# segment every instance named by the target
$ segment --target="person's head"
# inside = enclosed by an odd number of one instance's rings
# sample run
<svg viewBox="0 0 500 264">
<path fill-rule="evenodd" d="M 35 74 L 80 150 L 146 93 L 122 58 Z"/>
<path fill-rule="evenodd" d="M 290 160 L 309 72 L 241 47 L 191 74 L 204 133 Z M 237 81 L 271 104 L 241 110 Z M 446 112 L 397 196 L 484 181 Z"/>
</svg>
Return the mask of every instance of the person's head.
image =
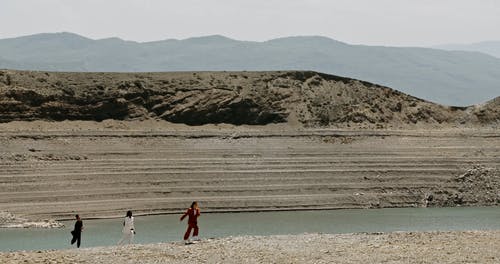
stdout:
<svg viewBox="0 0 500 264">
<path fill-rule="evenodd" d="M 132 217 L 132 213 L 129 209 L 129 211 L 127 211 L 126 216 L 127 217 L 131 218 Z"/>
<path fill-rule="evenodd" d="M 191 208 L 194 209 L 198 207 L 198 205 L 196 201 L 193 201 L 191 205 Z"/>
<path fill-rule="evenodd" d="M 75 216 L 76 220 L 80 220 L 80 217 L 77 213 Z"/>
</svg>

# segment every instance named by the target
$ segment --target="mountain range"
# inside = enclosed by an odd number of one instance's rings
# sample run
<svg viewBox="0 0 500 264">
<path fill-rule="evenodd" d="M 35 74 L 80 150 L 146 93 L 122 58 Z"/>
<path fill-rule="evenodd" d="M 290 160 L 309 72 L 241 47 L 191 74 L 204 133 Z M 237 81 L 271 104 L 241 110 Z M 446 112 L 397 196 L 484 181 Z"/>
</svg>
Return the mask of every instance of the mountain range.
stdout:
<svg viewBox="0 0 500 264">
<path fill-rule="evenodd" d="M 457 50 L 466 51 L 481 52 L 485 54 L 488 54 L 495 57 L 500 58 L 500 41 L 483 41 L 485 42 L 481 42 L 469 44 L 450 44 L 434 46 L 434 48 L 446 50 L 450 50 L 455 51 Z"/>
<path fill-rule="evenodd" d="M 280 70 L 310 70 L 359 79 L 391 87 L 420 98 L 447 105 L 469 105 L 484 102 L 500 95 L 500 59 L 483 53 L 464 51 L 450 51 L 428 48 L 392 47 L 352 45 L 324 37 L 313 36 L 280 38 L 262 42 L 240 41 L 217 35 L 178 40 L 172 39 L 150 42 L 136 42 L 113 38 L 95 40 L 71 33 L 46 33 L 0 40 L 0 68 L 24 70 L 95 72 L 149 72 L 172 71 L 257 71 Z"/>
</svg>

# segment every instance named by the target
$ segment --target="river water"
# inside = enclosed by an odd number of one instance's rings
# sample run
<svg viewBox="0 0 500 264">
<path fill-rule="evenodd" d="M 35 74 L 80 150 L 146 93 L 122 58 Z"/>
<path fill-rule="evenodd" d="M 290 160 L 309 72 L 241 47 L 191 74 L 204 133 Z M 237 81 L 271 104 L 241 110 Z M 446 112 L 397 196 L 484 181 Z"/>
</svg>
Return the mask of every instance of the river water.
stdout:
<svg viewBox="0 0 500 264">
<path fill-rule="evenodd" d="M 413 208 L 391 209 L 361 209 L 339 210 L 308 211 L 264 212 L 240 213 L 218 213 L 202 214 L 199 219 L 200 237 L 205 238 L 248 235 L 268 235 L 314 233 L 344 233 L 367 232 L 454 230 L 500 230 L 500 207 L 459 207 L 457 208 Z M 0 251 L 51 249 L 64 249 L 73 247 L 69 244 L 73 222 L 65 222 L 66 227 L 59 229 L 0 229 Z M 186 221 L 180 223 L 178 215 L 159 215 L 155 216 L 140 216 L 135 218 L 135 225 L 137 232 L 134 243 L 151 243 L 175 241 L 181 241 L 186 227 Z M 88 247 L 114 245 L 121 237 L 122 219 L 84 220 L 84 231 L 82 235 L 82 247 Z"/>
</svg>

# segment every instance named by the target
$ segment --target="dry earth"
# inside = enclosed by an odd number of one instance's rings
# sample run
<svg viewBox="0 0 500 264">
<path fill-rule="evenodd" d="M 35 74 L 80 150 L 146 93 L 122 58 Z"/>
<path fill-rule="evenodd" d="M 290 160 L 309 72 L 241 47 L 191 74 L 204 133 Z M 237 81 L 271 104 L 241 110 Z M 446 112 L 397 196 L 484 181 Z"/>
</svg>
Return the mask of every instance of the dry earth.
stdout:
<svg viewBox="0 0 500 264">
<path fill-rule="evenodd" d="M 0 211 L 8 211 L 22 217 L 32 219 L 71 219 L 76 212 L 86 217 L 116 217 L 130 208 L 138 214 L 151 214 L 180 212 L 194 200 L 200 201 L 204 211 L 293 210 L 300 209 L 411 207 L 471 205 L 498 205 L 500 201 L 500 146 L 499 133 L 496 129 L 422 130 L 374 130 L 291 129 L 287 126 L 232 126 L 226 125 L 193 127 L 153 121 L 139 122 L 125 122 L 113 121 L 95 122 L 68 121 L 64 122 L 15 122 L 0 124 Z"/>
<path fill-rule="evenodd" d="M 219 123 L 261 125 L 273 123 L 287 123 L 292 125 L 367 128 L 391 128 L 412 127 L 421 125 L 438 127 L 461 126 L 497 126 L 500 122 L 500 97 L 482 105 L 466 107 L 448 107 L 425 101 L 389 88 L 362 81 L 309 71 L 244 72 L 186 72 L 164 73 L 71 73 L 16 71 L 0 70 L 0 122 L 43 120 L 88 120 L 101 121 L 106 119 L 123 120 L 164 120 L 175 123 L 198 125 Z"/>
<path fill-rule="evenodd" d="M 120 216 L 129 208 L 140 214 L 172 213 L 181 211 L 193 200 L 199 200 L 205 211 L 291 210 L 304 209 L 360 208 L 474 205 L 498 205 L 500 200 L 499 162 L 500 158 L 500 98 L 471 107 L 451 107 L 438 105 L 371 83 L 308 71 L 252 72 L 105 73 L 62 73 L 0 70 L 0 203 L 0 211 L 14 213 L 17 219 L 69 219 L 77 212 L 86 218 Z"/>
<path fill-rule="evenodd" d="M 104 263 L 265 263 L 391 263 L 417 264 L 432 263 L 448 264 L 471 263 L 491 264 L 500 262 L 500 253 L 497 248 L 500 243 L 500 231 L 477 231 L 473 232 L 429 232 L 362 234 L 345 234 L 339 235 L 321 234 L 288 235 L 264 237 L 232 237 L 202 241 L 195 244 L 186 246 L 179 243 L 168 243 L 145 245 L 135 245 L 123 247 L 107 247 L 51 251 L 0 253 L 0 261 L 7 264 L 28 263 L 85 263 L 89 264 Z"/>
<path fill-rule="evenodd" d="M 122 216 L 124 211 L 131 209 L 137 214 L 179 213 L 194 200 L 199 200 L 204 212 L 267 210 L 493 205 L 500 205 L 500 97 L 481 105 L 466 107 L 441 106 L 370 83 L 313 72 L 183 73 L 63 73 L 0 71 L 0 134 L 0 225 L 25 224 L 31 220 L 70 219 L 77 212 L 85 218 Z M 188 247 L 174 243 L 74 250 L 0 253 L 0 263 L 420 263 L 499 263 L 500 231 L 450 232 L 334 235 L 310 234 L 296 236 L 242 237 L 207 240 Z"/>
</svg>

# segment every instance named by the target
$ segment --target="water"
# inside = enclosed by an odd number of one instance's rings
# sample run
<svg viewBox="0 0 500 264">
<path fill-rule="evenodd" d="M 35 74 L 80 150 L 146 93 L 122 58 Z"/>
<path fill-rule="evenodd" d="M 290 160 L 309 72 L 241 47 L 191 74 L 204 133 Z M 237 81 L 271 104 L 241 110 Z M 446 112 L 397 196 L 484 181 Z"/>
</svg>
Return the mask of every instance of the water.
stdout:
<svg viewBox="0 0 500 264">
<path fill-rule="evenodd" d="M 205 238 L 246 235 L 267 235 L 313 233 L 345 233 L 368 232 L 452 230 L 500 230 L 500 207 L 465 207 L 463 208 L 415 208 L 393 209 L 364 209 L 342 210 L 241 213 L 225 213 L 203 214 L 199 219 L 200 237 Z M 73 222 L 66 222 L 66 227 L 61 229 L 0 229 L 0 251 L 51 249 L 59 249 L 72 248 L 69 244 Z M 135 243 L 152 243 L 174 241 L 181 241 L 186 227 L 186 221 L 179 222 L 180 215 L 162 215 L 155 216 L 136 217 L 135 222 L 137 233 L 135 237 Z M 82 235 L 82 247 L 88 247 L 114 245 L 121 237 L 122 219 L 84 220 L 84 231 Z"/>
</svg>

